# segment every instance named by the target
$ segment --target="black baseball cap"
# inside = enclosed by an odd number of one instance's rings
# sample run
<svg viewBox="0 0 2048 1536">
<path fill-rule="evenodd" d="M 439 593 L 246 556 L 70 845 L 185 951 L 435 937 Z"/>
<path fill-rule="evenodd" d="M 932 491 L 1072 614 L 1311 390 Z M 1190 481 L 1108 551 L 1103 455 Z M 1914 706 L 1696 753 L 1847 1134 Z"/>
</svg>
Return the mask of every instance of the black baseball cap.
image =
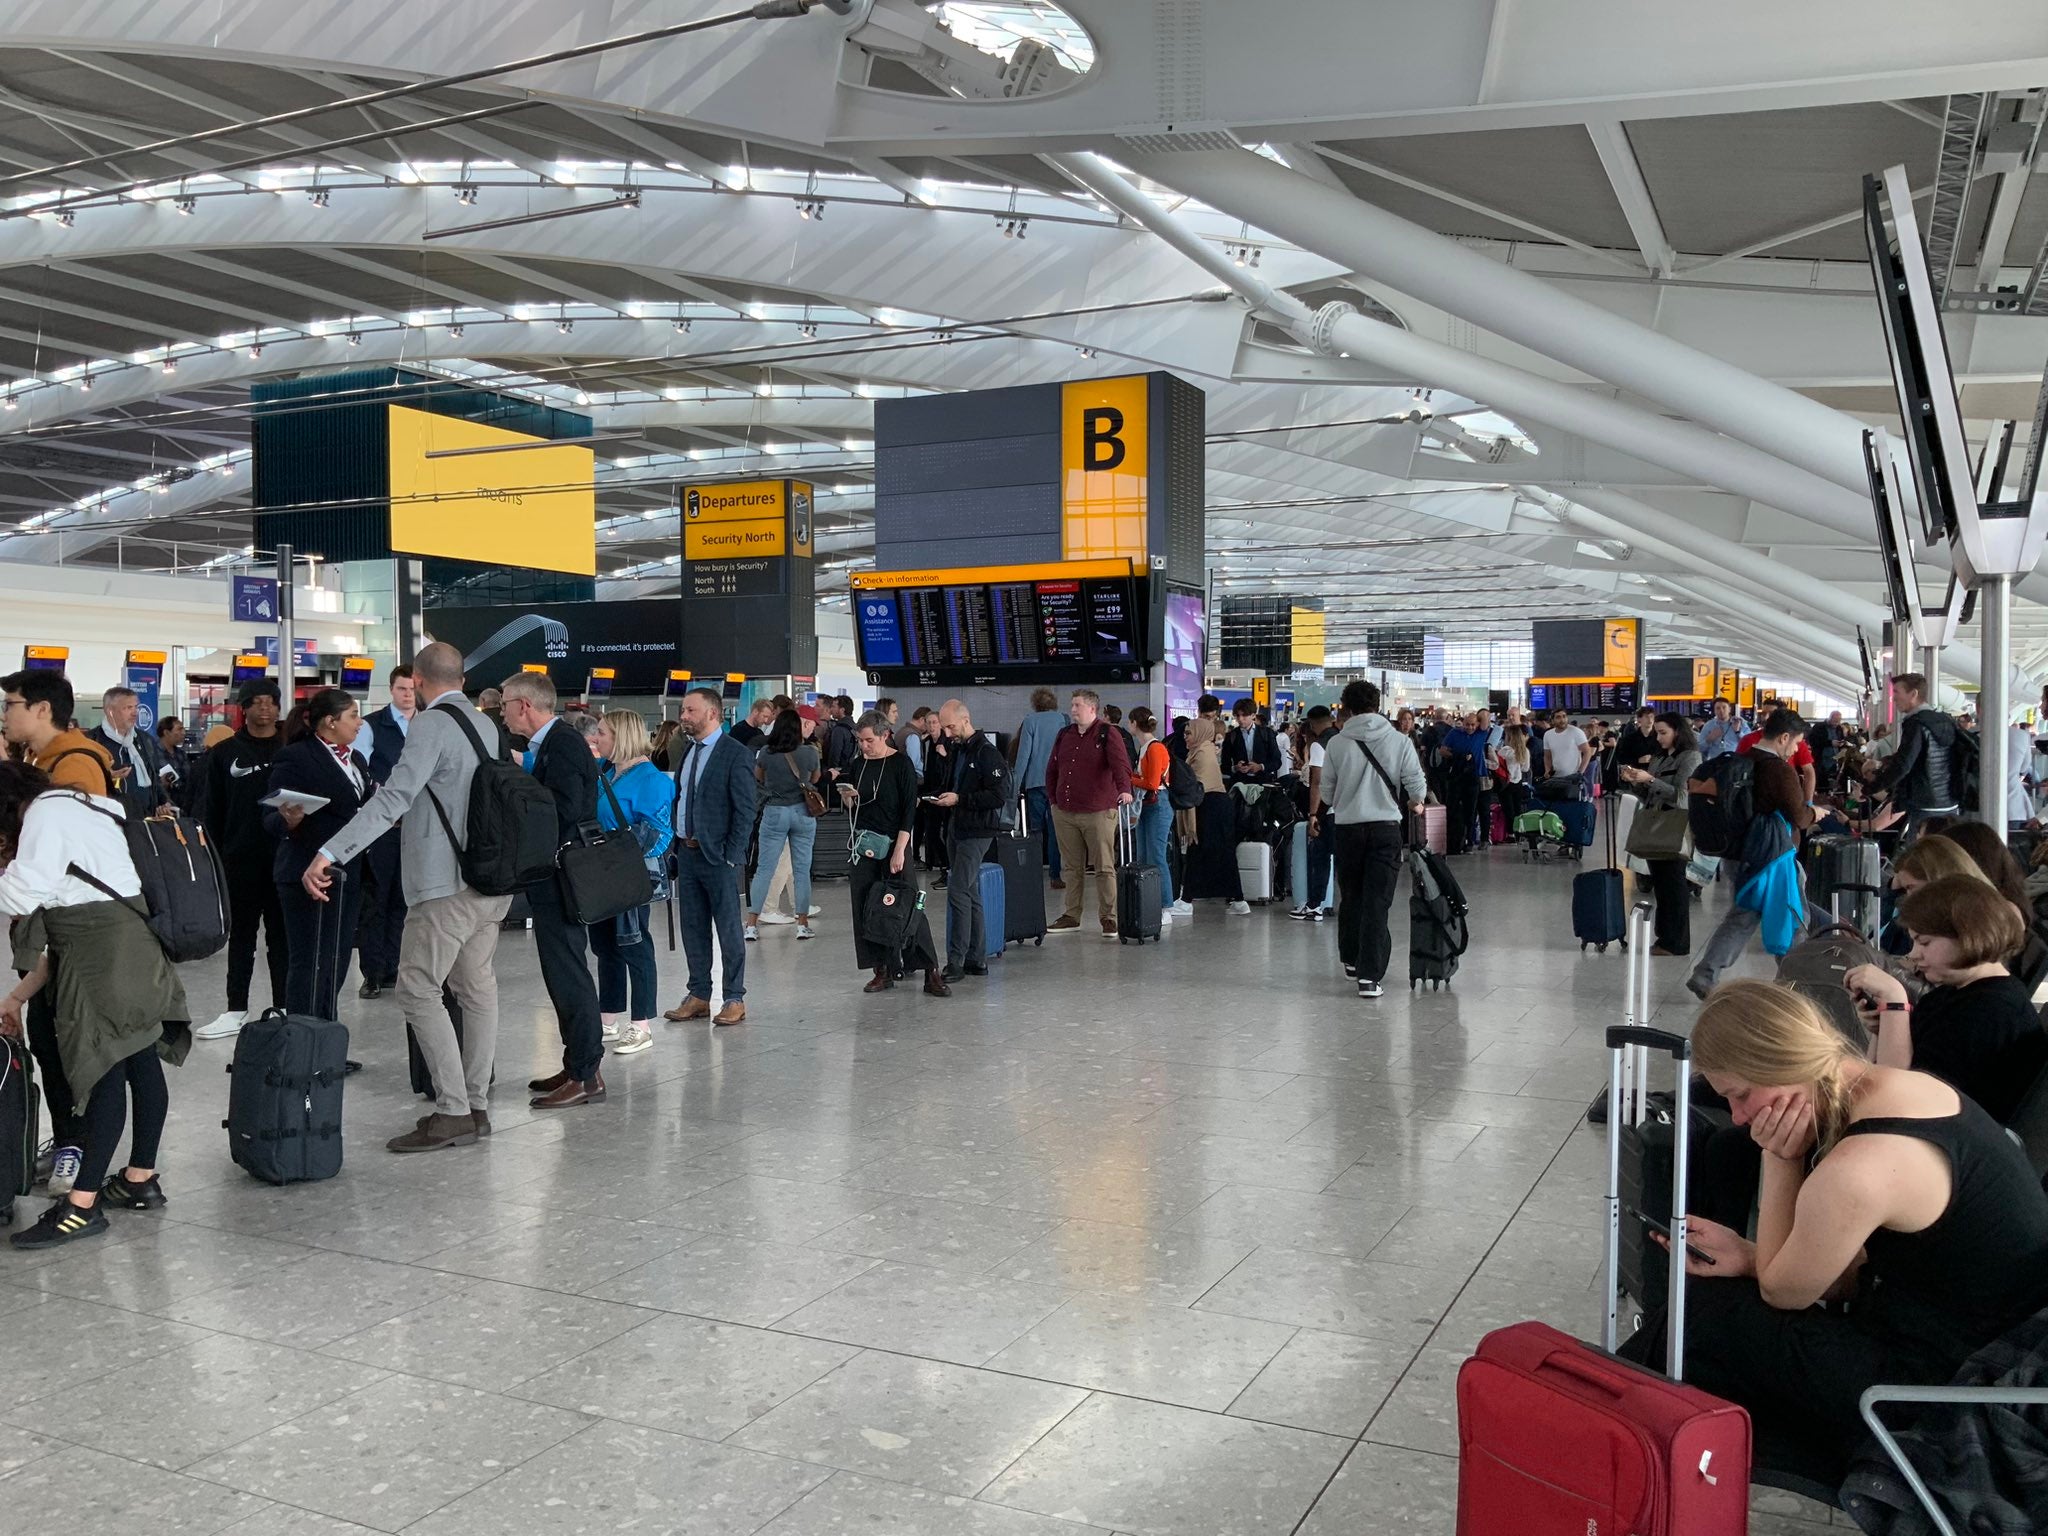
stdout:
<svg viewBox="0 0 2048 1536">
<path fill-rule="evenodd" d="M 243 685 L 238 696 L 239 707 L 246 709 L 258 698 L 265 697 L 281 704 L 281 692 L 279 684 L 274 680 L 265 678 L 252 680 Z"/>
</svg>

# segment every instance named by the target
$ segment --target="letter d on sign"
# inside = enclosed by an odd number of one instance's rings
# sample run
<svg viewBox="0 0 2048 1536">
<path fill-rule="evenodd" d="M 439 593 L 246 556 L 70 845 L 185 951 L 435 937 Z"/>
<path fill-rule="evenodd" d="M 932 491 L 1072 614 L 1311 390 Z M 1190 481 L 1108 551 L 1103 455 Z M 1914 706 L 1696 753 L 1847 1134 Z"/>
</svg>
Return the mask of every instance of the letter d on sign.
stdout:
<svg viewBox="0 0 2048 1536">
<path fill-rule="evenodd" d="M 1115 407 L 1103 406 L 1085 409 L 1082 415 L 1083 469 L 1090 471 L 1105 471 L 1117 469 L 1125 460 L 1126 448 L 1122 436 L 1124 425 L 1124 414 Z"/>
</svg>

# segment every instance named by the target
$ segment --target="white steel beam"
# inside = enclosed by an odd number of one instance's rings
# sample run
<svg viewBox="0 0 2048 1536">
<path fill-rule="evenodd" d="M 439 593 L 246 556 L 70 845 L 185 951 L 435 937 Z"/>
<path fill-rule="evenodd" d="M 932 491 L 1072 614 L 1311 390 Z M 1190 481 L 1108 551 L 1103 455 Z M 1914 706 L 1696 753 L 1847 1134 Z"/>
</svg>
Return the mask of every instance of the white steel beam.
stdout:
<svg viewBox="0 0 2048 1536">
<path fill-rule="evenodd" d="M 727 190 L 742 190 L 743 178 L 735 178 L 728 167 L 718 164 L 656 132 L 639 117 L 597 112 L 585 108 L 571 107 L 575 115 L 613 135 L 640 148 L 659 163 L 701 178 L 714 186 Z"/>
<path fill-rule="evenodd" d="M 1602 166 L 1641 253 L 1645 267 L 1666 278 L 1673 274 L 1674 252 L 1664 230 L 1651 193 L 1622 121 L 1602 118 L 1586 125 Z"/>
</svg>

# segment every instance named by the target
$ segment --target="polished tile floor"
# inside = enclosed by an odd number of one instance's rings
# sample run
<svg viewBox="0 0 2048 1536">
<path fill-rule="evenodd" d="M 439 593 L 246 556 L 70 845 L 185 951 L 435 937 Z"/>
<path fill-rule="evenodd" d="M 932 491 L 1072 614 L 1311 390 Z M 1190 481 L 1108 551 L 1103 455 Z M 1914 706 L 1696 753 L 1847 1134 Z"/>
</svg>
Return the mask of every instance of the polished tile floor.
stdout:
<svg viewBox="0 0 2048 1536">
<path fill-rule="evenodd" d="M 1590 1334 L 1598 1315 L 1600 1145 L 1579 1117 L 1605 1072 L 1599 1033 L 1622 1009 L 1623 957 L 1580 952 L 1569 938 L 1568 867 L 1527 866 L 1507 848 L 1463 859 L 1477 941 L 1451 991 L 1359 1002 L 1336 969 L 1334 926 L 1291 923 L 1278 907 L 1233 919 L 1214 904 L 1141 949 L 1076 934 L 1017 950 L 950 1000 L 859 993 L 839 886 L 825 886 L 818 943 L 771 927 L 750 957 L 750 1024 L 734 1030 L 661 1025 L 654 1050 L 608 1064 L 609 1103 L 539 1118 L 524 1106 L 523 1079 L 559 1063 L 528 937 L 507 933 L 498 954 L 507 1007 L 493 1139 L 478 1148 L 400 1159 L 380 1144 L 423 1110 L 407 1092 L 399 1018 L 387 1001 L 345 1004 L 365 1072 L 348 1085 L 348 1167 L 332 1182 L 271 1190 L 235 1170 L 223 1148 L 226 1044 L 201 1045 L 174 1079 L 162 1215 L 113 1214 L 110 1236 L 51 1256 L 0 1251 L 0 1529 L 23 1532 L 340 1536 L 365 1530 L 441 1536 L 613 1533 L 930 1536 L 1349 1536 L 1453 1530 L 1456 1367 L 1486 1330 L 1532 1316 Z M 1812 1532 L 1826 1513 L 1765 1494 L 1753 1531 Z M 1682 1027 L 1692 1014 L 1679 962 L 1659 963 L 1658 1017 Z M 220 1006 L 216 962 L 188 978 L 202 1018 Z M 663 955 L 665 1001 L 681 995 L 679 958 Z"/>
</svg>

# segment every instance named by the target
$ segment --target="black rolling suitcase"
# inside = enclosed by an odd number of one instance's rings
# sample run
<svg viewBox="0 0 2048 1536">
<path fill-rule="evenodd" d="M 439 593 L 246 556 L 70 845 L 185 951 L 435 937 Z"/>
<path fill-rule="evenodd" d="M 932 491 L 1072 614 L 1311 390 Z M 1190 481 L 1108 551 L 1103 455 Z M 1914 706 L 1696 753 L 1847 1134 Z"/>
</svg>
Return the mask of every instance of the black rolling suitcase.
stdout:
<svg viewBox="0 0 2048 1536">
<path fill-rule="evenodd" d="M 1409 973 L 1412 991 L 1427 982 L 1432 991 L 1449 985 L 1469 944 L 1468 906 L 1461 887 L 1443 856 L 1430 852 L 1420 841 L 1418 836 L 1405 851 L 1411 877 Z"/>
<path fill-rule="evenodd" d="M 1005 884 L 1003 937 L 1005 944 L 1029 941 L 1042 946 L 1047 932 L 1045 874 L 1041 841 L 1029 830 L 1024 804 L 1020 797 L 1016 832 L 994 837 L 987 858 L 1002 868 Z"/>
<path fill-rule="evenodd" d="M 39 1106 L 29 1052 L 22 1042 L 0 1036 L 0 1227 L 13 1223 L 14 1200 L 32 1193 L 39 1142 Z"/>
<path fill-rule="evenodd" d="M 1627 948 L 1627 915 L 1621 869 L 1618 865 L 1615 816 L 1610 812 L 1606 817 L 1608 849 L 1608 867 L 1584 872 L 1574 877 L 1572 888 L 1573 933 L 1583 949 L 1590 944 L 1603 954 L 1609 944 L 1619 942 Z"/>
<path fill-rule="evenodd" d="M 438 1097 L 436 1088 L 412 1027 L 409 1022 L 405 1027 L 410 1084 L 414 1092 L 430 1100 Z M 460 1005 L 451 992 L 444 986 L 443 1001 L 452 1022 L 458 1046 L 462 1043 L 464 1036 L 463 1014 Z"/>
<path fill-rule="evenodd" d="M 252 1175 L 274 1185 L 334 1178 L 342 1166 L 343 1094 L 349 1046 L 348 1029 L 336 1021 L 293 1015 L 274 1007 L 238 1032 L 231 1064 L 228 1114 L 221 1124 L 228 1134 L 231 1159 Z M 339 882 L 346 877 L 336 868 L 334 898 L 322 908 L 322 932 L 333 917 L 336 975 L 343 941 L 339 919 Z"/>
<path fill-rule="evenodd" d="M 1158 941 L 1162 934 L 1162 873 L 1156 866 L 1136 863 L 1134 829 L 1120 816 L 1121 847 L 1116 882 L 1117 923 L 1119 943 Z"/>
</svg>

